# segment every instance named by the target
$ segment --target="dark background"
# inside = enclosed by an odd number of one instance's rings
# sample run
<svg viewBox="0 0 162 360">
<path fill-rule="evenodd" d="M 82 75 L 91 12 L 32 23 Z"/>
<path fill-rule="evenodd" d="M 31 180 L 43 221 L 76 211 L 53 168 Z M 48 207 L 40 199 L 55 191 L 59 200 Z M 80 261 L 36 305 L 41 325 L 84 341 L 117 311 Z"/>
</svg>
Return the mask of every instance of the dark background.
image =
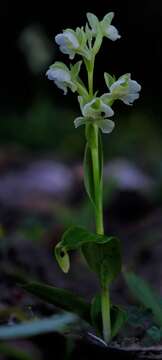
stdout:
<svg viewBox="0 0 162 360">
<path fill-rule="evenodd" d="M 115 11 L 113 23 L 118 29 L 122 37 L 119 41 L 113 42 L 105 39 L 102 49 L 96 61 L 95 86 L 100 88 L 101 92 L 106 91 L 103 79 L 103 70 L 119 76 L 126 72 L 131 72 L 132 78 L 138 81 L 142 86 L 141 97 L 131 109 L 119 103 L 115 105 L 117 121 L 119 128 L 116 127 L 114 138 L 110 137 L 109 155 L 124 153 L 127 157 L 135 152 L 138 158 L 138 148 L 142 146 L 142 153 L 147 146 L 143 148 L 144 140 L 148 144 L 149 138 L 144 135 L 149 132 L 153 142 L 153 150 L 156 158 L 161 150 L 161 142 L 159 138 L 159 132 L 161 132 L 161 91 L 162 73 L 161 69 L 162 59 L 162 30 L 161 25 L 162 13 L 160 1 L 106 1 L 97 2 L 88 1 L 76 2 L 71 1 L 65 2 L 47 2 L 29 1 L 25 3 L 8 1 L 2 2 L 0 14 L 1 32 L 1 54 L 0 135 L 1 144 L 12 144 L 38 151 L 58 150 L 59 154 L 67 155 L 66 147 L 72 141 L 75 151 L 69 151 L 71 157 L 75 152 L 76 156 L 81 155 L 83 143 L 82 129 L 75 132 L 71 121 L 79 112 L 75 96 L 69 93 L 66 97 L 51 82 L 47 81 L 45 73 L 51 63 L 57 60 L 62 60 L 68 64 L 68 58 L 60 53 L 54 42 L 54 36 L 62 30 L 68 27 L 74 28 L 85 24 L 87 11 L 93 12 L 101 19 L 109 11 Z M 114 146 L 115 136 L 119 136 L 124 133 L 129 145 L 125 148 L 127 141 L 121 139 L 122 145 L 118 148 Z M 135 116 L 127 135 L 127 121 L 132 115 Z M 71 120 L 63 120 L 62 103 L 68 115 Z M 34 66 L 32 56 L 38 58 Z"/>
<path fill-rule="evenodd" d="M 90 1 L 77 3 L 70 1 L 62 3 L 29 1 L 27 3 L 6 1 L 1 4 L 1 24 L 2 28 L 1 33 L 1 84 L 2 88 L 1 105 L 4 110 L 9 101 L 12 108 L 17 110 L 20 106 L 24 107 L 29 105 L 40 85 L 39 82 L 44 73 L 36 79 L 32 77 L 17 43 L 19 37 L 24 28 L 35 24 L 42 27 L 52 44 L 55 35 L 63 28 L 69 27 L 74 28 L 85 23 L 85 15 L 87 11 L 94 12 L 101 19 L 108 11 L 115 11 L 115 19 L 113 22 L 118 28 L 122 37 L 119 42 L 105 44 L 104 54 L 100 59 L 99 64 L 104 61 L 104 65 L 108 65 L 113 73 L 133 72 L 134 77 L 142 83 L 144 98 L 148 97 L 153 100 L 151 105 L 159 102 L 161 95 L 161 68 L 162 56 L 161 47 L 162 37 L 161 24 L 162 14 L 160 1 L 112 1 L 109 0 L 105 1 L 101 0 L 98 4 Z M 38 83 L 33 90 L 33 84 L 37 79 Z M 42 81 L 42 92 L 45 85 Z M 106 45 L 108 49 L 106 54 Z"/>
<path fill-rule="evenodd" d="M 24 54 L 21 50 L 18 41 L 25 28 L 32 26 L 36 26 L 40 27 L 48 39 L 51 47 L 54 47 L 54 36 L 64 28 L 69 27 L 74 28 L 85 24 L 85 16 L 88 11 L 94 12 L 101 19 L 108 11 L 115 11 L 115 17 L 113 24 L 117 26 L 122 37 L 120 41 L 114 42 L 105 40 L 103 48 L 97 62 L 97 84 L 104 86 L 101 79 L 103 66 L 116 75 L 126 72 L 131 72 L 133 77 L 142 84 L 142 92 L 140 102 L 136 106 L 140 107 L 145 106 L 153 111 L 156 115 L 159 111 L 161 99 L 161 89 L 162 73 L 161 69 L 162 59 L 162 31 L 161 27 L 162 13 L 160 1 L 117 1 L 103 0 L 97 3 L 89 1 L 75 2 L 48 2 L 29 1 L 26 3 L 15 1 L 16 2 L 8 1 L 2 2 L 0 15 L 1 23 L 1 95 L 0 99 L 1 107 L 1 112 L 8 113 L 23 111 L 27 110 L 37 96 L 42 96 L 55 97 L 61 104 L 62 98 L 62 94 L 50 84 L 46 82 L 44 71 L 34 76 L 31 72 L 27 64 Z M 56 53 L 53 60 L 63 58 L 55 48 Z M 63 99 L 69 103 L 69 99 Z M 65 61 L 69 59 L 64 57 Z"/>
</svg>

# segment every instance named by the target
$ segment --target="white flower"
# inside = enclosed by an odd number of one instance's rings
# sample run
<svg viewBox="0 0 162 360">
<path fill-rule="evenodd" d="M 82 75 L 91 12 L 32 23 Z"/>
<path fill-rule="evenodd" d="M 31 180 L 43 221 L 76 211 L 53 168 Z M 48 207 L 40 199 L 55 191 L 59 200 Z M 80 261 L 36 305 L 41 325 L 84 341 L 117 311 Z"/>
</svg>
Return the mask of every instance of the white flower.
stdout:
<svg viewBox="0 0 162 360">
<path fill-rule="evenodd" d="M 101 98 L 95 98 L 88 102 L 89 103 L 84 103 L 84 101 L 82 97 L 78 97 L 82 114 L 84 116 L 76 118 L 74 122 L 76 128 L 89 122 L 97 124 L 100 129 L 101 129 L 103 133 L 109 133 L 113 130 L 114 126 L 115 126 L 113 121 L 110 120 L 106 117 L 110 117 L 114 115 L 114 111 L 112 110 L 110 106 L 103 102 Z"/>
<path fill-rule="evenodd" d="M 116 40 L 121 38 L 121 36 L 120 36 L 118 31 L 115 26 L 114 26 L 111 25 L 107 27 L 104 31 L 104 35 L 108 38 L 113 41 L 117 41 Z"/>
<path fill-rule="evenodd" d="M 59 45 L 61 53 L 68 54 L 70 59 L 73 59 L 75 55 L 76 51 L 79 47 L 79 42 L 76 35 L 74 31 L 70 29 L 68 31 L 68 29 L 64 31 L 63 32 L 63 33 L 56 35 L 55 40 L 58 45 Z"/>
<path fill-rule="evenodd" d="M 112 12 L 111 12 L 104 16 L 104 17 L 102 21 L 99 21 L 97 17 L 93 14 L 91 13 L 87 13 L 87 17 L 90 25 L 92 29 L 94 35 L 98 35 L 97 34 L 100 30 L 102 34 L 102 36 L 106 36 L 108 38 L 113 41 L 115 41 L 120 38 L 121 38 L 118 31 L 111 23 L 114 17 L 114 13 Z"/>
<path fill-rule="evenodd" d="M 101 27 L 103 32 L 103 35 L 110 39 L 110 40 L 115 41 L 120 38 L 122 37 L 120 36 L 118 31 L 115 26 L 111 25 L 111 23 L 114 17 L 114 13 L 112 12 L 111 12 L 107 14 L 103 19 L 101 23 Z"/>
<path fill-rule="evenodd" d="M 72 82 L 71 73 L 67 66 L 64 64 L 60 62 L 56 62 L 56 63 L 52 65 L 46 73 L 47 76 L 49 80 L 52 80 L 58 87 L 59 88 L 64 91 L 64 95 L 68 94 L 67 93 L 67 89 L 69 87 L 74 93 L 76 90 L 76 85 Z"/>
<path fill-rule="evenodd" d="M 98 117 L 102 113 L 104 113 L 104 117 L 110 117 L 114 115 L 114 112 L 109 105 L 105 104 L 100 98 L 95 98 L 93 99 L 89 102 L 84 105 L 82 104 L 82 100 L 80 96 L 79 99 L 82 113 L 84 117 L 94 118 L 94 119 Z"/>
<path fill-rule="evenodd" d="M 132 105 L 134 101 L 135 100 L 139 98 L 139 93 L 141 90 L 141 86 L 137 81 L 133 80 L 131 80 L 131 76 L 130 74 L 126 74 L 122 76 L 116 81 L 114 79 L 114 82 L 109 85 L 108 82 L 108 74 L 105 74 L 105 77 L 106 83 L 109 88 L 110 92 L 109 94 L 105 94 L 104 97 L 106 100 L 106 96 L 113 99 L 113 100 L 118 99 L 122 100 L 125 104 L 130 105 Z"/>
</svg>

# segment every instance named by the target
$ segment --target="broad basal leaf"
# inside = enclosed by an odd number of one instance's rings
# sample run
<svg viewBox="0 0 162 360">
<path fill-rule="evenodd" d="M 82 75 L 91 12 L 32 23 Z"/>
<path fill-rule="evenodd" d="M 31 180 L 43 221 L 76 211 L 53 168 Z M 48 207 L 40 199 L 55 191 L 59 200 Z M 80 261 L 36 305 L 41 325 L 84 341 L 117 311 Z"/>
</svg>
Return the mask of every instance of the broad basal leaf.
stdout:
<svg viewBox="0 0 162 360">
<path fill-rule="evenodd" d="M 109 283 L 117 276 L 121 269 L 121 257 L 120 244 L 119 240 L 113 237 L 108 237 L 104 235 L 100 235 L 92 233 L 81 227 L 77 227 L 73 226 L 66 231 L 63 236 L 60 242 L 56 245 L 55 252 L 56 258 L 62 270 L 66 273 L 69 269 L 69 256 L 68 252 L 77 249 L 81 249 L 88 264 L 92 271 L 96 272 L 99 278 L 100 282 L 104 284 Z"/>
</svg>

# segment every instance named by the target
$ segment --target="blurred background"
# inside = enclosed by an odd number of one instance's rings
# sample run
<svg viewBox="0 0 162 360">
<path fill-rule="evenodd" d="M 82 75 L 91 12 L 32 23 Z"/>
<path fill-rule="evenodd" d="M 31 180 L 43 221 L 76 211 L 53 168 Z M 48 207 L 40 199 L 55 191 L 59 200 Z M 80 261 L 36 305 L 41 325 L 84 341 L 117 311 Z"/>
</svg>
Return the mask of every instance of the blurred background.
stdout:
<svg viewBox="0 0 162 360">
<path fill-rule="evenodd" d="M 92 273 L 88 279 L 85 266 L 79 256 L 74 254 L 74 262 L 71 275 L 64 277 L 52 258 L 52 248 L 68 225 L 79 224 L 94 228 L 92 209 L 87 199 L 83 185 L 82 161 L 85 141 L 83 128 L 74 129 L 73 122 L 79 111 L 75 95 L 70 93 L 66 96 L 47 79 L 45 74 L 49 66 L 56 60 L 61 60 L 68 64 L 68 58 L 60 53 L 53 38 L 64 29 L 85 25 L 87 12 L 94 12 L 100 19 L 111 10 L 115 12 L 113 23 L 118 29 L 121 36 L 120 41 L 112 42 L 105 39 L 96 61 L 95 72 L 95 89 L 100 89 L 100 93 L 105 92 L 103 70 L 118 76 L 128 72 L 143 86 L 139 100 L 129 107 L 117 101 L 114 106 L 116 127 L 112 134 L 103 136 L 105 160 L 104 179 L 105 184 L 104 205 L 105 228 L 108 234 L 115 234 L 122 238 L 125 265 L 131 267 L 151 281 L 162 295 L 162 286 L 161 282 L 162 272 L 161 264 L 162 244 L 161 240 L 162 226 L 162 101 L 162 9 L 159 1 L 138 1 L 102 0 L 97 3 L 89 0 L 80 2 L 48 2 L 29 1 L 27 3 L 7 0 L 1 2 L 0 13 L 1 35 L 0 127 L 0 252 L 4 266 L 22 268 L 33 276 L 51 283 L 74 289 L 78 292 L 90 297 L 98 285 Z M 7 301 L 12 305 L 16 303 L 34 304 L 34 300 L 15 294 L 15 288 L 6 287 L 3 274 L 1 281 L 1 304 Z M 121 282 L 114 291 L 115 298 L 122 302 Z"/>
</svg>

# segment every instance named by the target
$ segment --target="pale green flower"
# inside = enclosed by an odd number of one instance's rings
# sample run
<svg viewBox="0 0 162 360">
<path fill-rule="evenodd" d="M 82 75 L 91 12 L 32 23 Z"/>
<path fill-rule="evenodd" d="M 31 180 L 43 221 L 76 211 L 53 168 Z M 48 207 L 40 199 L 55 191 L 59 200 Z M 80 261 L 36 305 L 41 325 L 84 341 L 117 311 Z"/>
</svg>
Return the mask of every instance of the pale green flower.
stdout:
<svg viewBox="0 0 162 360">
<path fill-rule="evenodd" d="M 132 105 L 135 100 L 139 98 L 139 93 L 141 90 L 141 86 L 137 81 L 133 80 L 131 80 L 131 74 L 125 74 L 120 77 L 116 82 L 112 76 L 107 73 L 104 74 L 106 84 L 108 87 L 110 92 L 109 93 L 102 96 L 102 100 L 109 104 L 112 101 L 119 99 L 128 105 Z"/>
<path fill-rule="evenodd" d="M 104 36 L 105 36 L 111 40 L 113 41 L 117 41 L 116 40 L 121 38 L 121 36 L 120 36 L 118 31 L 115 26 L 111 25 L 111 23 L 114 17 L 114 13 L 112 12 L 109 13 L 105 16 L 101 22 L 101 26 Z"/>
<path fill-rule="evenodd" d="M 104 16 L 104 17 L 102 21 L 99 21 L 96 15 L 95 15 L 91 13 L 87 13 L 87 17 L 92 30 L 95 37 L 99 33 L 99 31 L 102 35 L 108 38 L 113 41 L 115 41 L 121 37 L 119 34 L 119 33 L 115 26 L 111 25 L 112 20 L 114 16 L 114 14 L 115 13 L 111 12 Z"/>
<path fill-rule="evenodd" d="M 89 50 L 86 44 L 87 40 L 88 40 L 86 34 L 83 29 L 78 27 L 75 31 L 71 29 L 67 29 L 65 30 L 61 33 L 55 36 L 55 40 L 56 42 L 59 46 L 61 52 L 68 55 L 70 59 L 74 59 L 75 55 L 78 54 L 83 56 L 87 58 L 88 59 L 90 59 L 90 55 Z"/>
<path fill-rule="evenodd" d="M 76 128 L 89 122 L 97 124 L 100 129 L 101 129 L 103 133 L 110 133 L 113 129 L 115 125 L 113 121 L 109 120 L 108 117 L 110 117 L 114 115 L 114 111 L 112 110 L 110 106 L 103 102 L 101 98 L 94 98 L 90 101 L 85 103 L 83 97 L 78 97 L 78 100 L 80 105 L 81 111 L 83 116 L 75 119 L 74 124 Z"/>
<path fill-rule="evenodd" d="M 107 105 L 99 98 L 98 97 L 94 98 L 90 101 L 89 102 L 84 104 L 84 101 L 82 97 L 79 97 L 79 101 L 81 110 L 84 117 L 94 118 L 94 119 L 98 117 L 101 113 L 104 113 L 104 117 L 110 117 L 114 115 L 114 112 L 109 105 Z"/>
<path fill-rule="evenodd" d="M 52 65 L 50 67 L 46 74 L 49 80 L 52 80 L 58 87 L 59 88 L 64 91 L 64 95 L 68 94 L 67 93 L 68 87 L 73 92 L 77 91 L 80 96 L 85 96 L 85 98 L 88 94 L 87 90 L 84 84 L 81 80 L 79 76 L 80 69 L 82 64 L 82 61 L 78 61 L 78 62 L 74 64 L 75 65 L 70 64 L 70 70 L 64 63 L 60 62 L 56 62 Z"/>
<path fill-rule="evenodd" d="M 71 71 L 69 69 L 65 64 L 60 62 L 57 62 L 50 66 L 50 67 L 46 74 L 49 80 L 52 80 L 57 86 L 59 88 L 64 91 L 64 96 L 65 94 L 66 96 L 68 87 L 74 92 L 75 92 L 77 88 L 76 84 L 72 81 Z"/>
<path fill-rule="evenodd" d="M 70 59 L 73 59 L 75 55 L 77 49 L 79 49 L 79 42 L 76 35 L 74 31 L 70 29 L 66 29 L 68 30 L 63 31 L 63 33 L 56 35 L 55 38 L 56 43 L 59 45 L 61 53 L 68 54 Z"/>
</svg>

